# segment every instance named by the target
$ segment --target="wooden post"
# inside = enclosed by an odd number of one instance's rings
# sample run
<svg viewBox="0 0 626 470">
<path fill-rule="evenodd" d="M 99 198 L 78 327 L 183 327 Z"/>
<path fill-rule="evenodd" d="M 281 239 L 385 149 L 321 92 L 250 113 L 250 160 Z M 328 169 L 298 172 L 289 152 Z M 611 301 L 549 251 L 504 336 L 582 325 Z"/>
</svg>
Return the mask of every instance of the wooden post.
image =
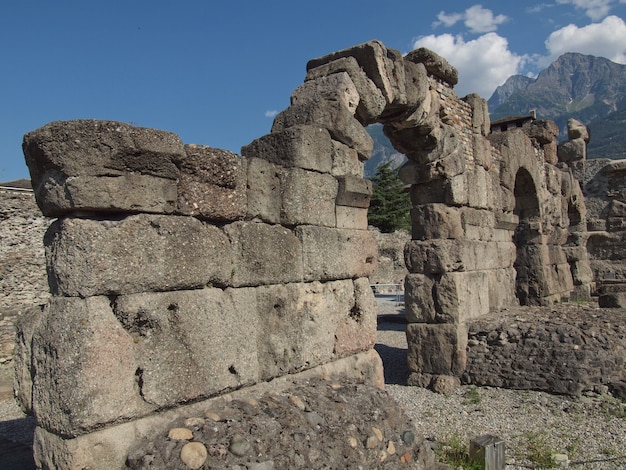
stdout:
<svg viewBox="0 0 626 470">
<path fill-rule="evenodd" d="M 495 436 L 489 435 L 483 435 L 473 438 L 470 442 L 470 450 L 469 455 L 471 460 L 475 461 L 483 465 L 484 470 L 505 470 L 505 444 L 503 440 Z"/>
</svg>

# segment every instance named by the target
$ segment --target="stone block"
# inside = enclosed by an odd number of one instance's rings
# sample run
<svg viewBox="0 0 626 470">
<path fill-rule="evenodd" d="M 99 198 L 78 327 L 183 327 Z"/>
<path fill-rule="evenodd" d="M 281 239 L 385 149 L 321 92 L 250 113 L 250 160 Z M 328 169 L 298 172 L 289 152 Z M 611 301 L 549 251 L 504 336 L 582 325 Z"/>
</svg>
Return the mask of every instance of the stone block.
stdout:
<svg viewBox="0 0 626 470">
<path fill-rule="evenodd" d="M 443 203 L 446 199 L 446 195 L 449 185 L 449 181 L 445 180 L 437 180 L 411 186 L 409 191 L 410 193 L 411 201 L 414 206 L 422 204 L 439 203 Z"/>
<path fill-rule="evenodd" d="M 448 178 L 452 179 L 458 175 L 462 176 L 465 169 L 465 160 L 463 154 L 457 149 L 438 160 L 425 163 L 420 163 L 410 160 L 400 167 L 398 171 L 398 176 L 403 183 L 412 185 L 428 183 L 434 180 Z"/>
<path fill-rule="evenodd" d="M 569 118 L 567 124 L 567 131 L 569 140 L 579 139 L 583 139 L 587 144 L 590 140 L 590 136 L 589 129 L 583 123 L 575 119 Z"/>
<path fill-rule="evenodd" d="M 304 276 L 305 281 L 323 280 L 321 281 L 363 277 L 367 277 L 373 273 L 377 264 L 378 248 L 374 235 L 368 231 L 359 230 L 337 229 L 313 226 L 301 226 L 296 228 L 295 232 L 302 245 Z"/>
<path fill-rule="evenodd" d="M 23 141 L 23 151 L 30 171 L 33 188 L 39 201 L 39 190 L 44 195 L 56 186 L 63 185 L 70 177 L 99 176 L 112 177 L 133 173 L 156 178 L 150 181 L 158 187 L 158 179 L 177 180 L 178 171 L 174 163 L 175 159 L 184 156 L 183 144 L 176 134 L 159 130 L 136 127 L 123 123 L 111 121 L 82 120 L 52 122 L 25 135 Z M 85 199 L 86 190 L 79 185 L 82 197 L 81 202 L 97 207 L 97 200 Z M 104 198 L 102 202 L 107 207 L 113 202 Z M 45 201 L 41 199 L 40 207 L 46 207 Z M 48 182 L 50 186 L 47 192 L 43 187 Z M 53 190 L 53 194 L 60 196 L 59 190 Z M 65 206 L 71 203 L 67 200 Z"/>
<path fill-rule="evenodd" d="M 354 305 L 349 312 L 342 312 L 338 326 L 335 332 L 334 357 L 344 357 L 371 349 L 374 345 L 376 341 L 378 305 L 371 288 L 370 283 L 368 278 L 360 278 L 354 280 L 354 288 L 355 300 Z"/>
<path fill-rule="evenodd" d="M 495 311 L 517 305 L 518 301 L 515 295 L 516 279 L 516 270 L 512 267 L 487 271 L 489 277 L 488 281 L 489 289 L 489 306 L 491 311 Z"/>
<path fill-rule="evenodd" d="M 576 139 L 572 140 L 566 141 L 558 145 L 557 153 L 559 162 L 571 163 L 572 162 L 586 159 L 586 142 L 582 139 Z"/>
<path fill-rule="evenodd" d="M 552 120 L 533 120 L 528 127 L 527 130 L 528 135 L 543 147 L 544 145 L 556 142 L 556 139 L 559 134 L 559 128 Z"/>
<path fill-rule="evenodd" d="M 404 60 L 405 89 L 406 97 L 406 107 L 409 109 L 416 108 L 422 105 L 426 100 L 430 98 L 429 83 L 425 66 L 422 64 L 417 64 L 408 60 Z"/>
<path fill-rule="evenodd" d="M 404 285 L 405 307 L 405 315 L 408 322 L 413 323 L 437 323 L 437 312 L 435 308 L 434 290 L 435 281 L 432 277 L 422 274 L 408 274 L 405 278 Z"/>
<path fill-rule="evenodd" d="M 123 328 L 114 315 L 108 297 L 98 296 L 87 298 L 52 297 L 46 306 L 39 323 L 32 333 L 32 371 L 33 409 L 38 425 L 52 432 L 65 436 L 76 436 L 111 423 L 146 415 L 157 408 L 142 399 L 137 375 L 138 365 L 135 356 L 135 346 L 132 336 Z"/>
<path fill-rule="evenodd" d="M 33 393 L 33 379 L 35 375 L 32 362 L 32 341 L 34 333 L 41 330 L 41 321 L 45 318 L 43 306 L 27 308 L 18 318 L 16 325 L 15 347 L 13 357 L 15 376 L 15 385 L 14 389 L 16 401 L 26 415 L 33 415 L 33 405 L 32 401 Z"/>
<path fill-rule="evenodd" d="M 405 58 L 410 61 L 424 64 L 428 73 L 433 75 L 438 78 L 453 86 L 458 83 L 458 70 L 449 64 L 446 59 L 426 48 L 418 48 L 408 53 Z"/>
<path fill-rule="evenodd" d="M 469 239 L 487 241 L 504 241 L 512 239 L 511 237 L 503 240 L 500 240 L 495 232 L 495 215 L 493 211 L 475 209 L 467 207 L 460 208 L 461 222 L 465 237 Z"/>
<path fill-rule="evenodd" d="M 408 349 L 407 356 L 407 363 L 410 372 L 425 374 L 460 376 L 465 369 L 466 363 L 467 329 L 460 325 L 448 324 L 409 323 L 406 332 Z"/>
<path fill-rule="evenodd" d="M 336 215 L 336 227 L 342 229 L 368 230 L 368 210 L 364 208 L 360 208 L 336 205 L 335 209 Z"/>
<path fill-rule="evenodd" d="M 385 108 L 387 102 L 382 92 L 367 76 L 354 57 L 342 57 L 307 70 L 306 81 L 336 73 L 345 72 L 349 75 L 360 97 L 355 116 L 363 125 L 367 125 L 377 121 Z"/>
<path fill-rule="evenodd" d="M 248 159 L 247 192 L 247 205 L 248 217 L 252 219 L 258 219 L 264 222 L 276 224 L 280 222 L 282 197 L 281 192 L 281 180 L 286 171 L 285 168 L 269 162 L 263 159 L 255 158 Z"/>
<path fill-rule="evenodd" d="M 336 201 L 337 205 L 359 208 L 368 208 L 372 194 L 372 184 L 370 180 L 360 177 L 347 175 L 337 178 L 339 184 Z"/>
<path fill-rule="evenodd" d="M 613 293 L 603 294 L 598 297 L 598 304 L 600 308 L 626 308 L 626 292 L 615 292 Z"/>
<path fill-rule="evenodd" d="M 333 149 L 332 154 L 333 163 L 331 173 L 334 177 L 348 175 L 362 177 L 364 172 L 364 164 L 359 160 L 357 151 L 337 141 L 332 140 Z"/>
<path fill-rule="evenodd" d="M 461 99 L 470 105 L 472 112 L 472 117 L 471 124 L 473 132 L 481 136 L 488 136 L 490 132 L 490 119 L 487 101 L 483 98 L 473 92 Z"/>
<path fill-rule="evenodd" d="M 338 194 L 338 182 L 332 175 L 303 170 L 298 168 L 290 168 L 281 175 L 281 224 L 289 226 L 306 224 L 335 227 L 336 223 L 335 212 L 335 205 Z"/>
<path fill-rule="evenodd" d="M 473 155 L 475 163 L 483 168 L 488 171 L 493 168 L 494 160 L 492 153 L 492 147 L 489 141 L 484 135 L 474 134 L 473 139 Z"/>
<path fill-rule="evenodd" d="M 218 227 L 206 225 L 193 217 L 138 214 L 114 221 L 108 221 L 72 218 L 59 219 L 49 227 L 44 240 L 51 292 L 55 295 L 82 296 L 104 295 L 197 288 L 210 284 L 225 285 L 229 281 L 231 266 L 229 240 Z"/>
<path fill-rule="evenodd" d="M 280 132 L 292 127 L 300 125 L 318 126 L 327 129 L 333 139 L 337 140 L 355 149 L 362 160 L 370 159 L 373 147 L 373 141 L 361 123 L 340 103 L 319 99 L 291 106 L 277 115 L 272 126 L 272 133 Z"/>
<path fill-rule="evenodd" d="M 360 99 L 358 92 L 348 73 L 343 72 L 328 75 L 304 82 L 291 94 L 291 105 L 299 104 L 321 98 L 325 100 L 338 101 L 354 115 L 358 106 Z"/>
<path fill-rule="evenodd" d="M 175 180 L 136 173 L 124 173 L 117 176 L 93 176 L 89 175 L 67 176 L 51 169 L 46 172 L 46 177 L 36 189 L 36 197 L 41 210 L 44 215 L 50 217 L 57 217 L 75 213 L 101 213 L 105 212 L 126 213 L 135 213 L 139 212 L 163 214 L 170 214 L 175 212 L 177 204 L 177 185 Z"/>
<path fill-rule="evenodd" d="M 393 59 L 402 60 L 401 54 L 389 54 L 387 49 L 381 42 L 374 40 L 344 50 L 338 51 L 322 57 L 310 60 L 307 64 L 307 71 L 315 68 L 337 59 L 348 57 L 354 57 L 363 71 L 366 73 L 367 77 L 373 81 L 382 93 L 388 104 L 400 100 L 404 92 L 404 77 L 402 73 L 402 81 L 396 79 L 394 75 L 397 75 L 398 69 Z"/>
<path fill-rule="evenodd" d="M 287 167 L 294 167 L 326 173 L 330 173 L 332 166 L 332 154 L 333 148 L 330 136 L 327 130 L 318 126 L 308 125 L 297 125 L 278 132 L 274 132 L 255 140 L 241 149 L 242 155 L 251 158 L 258 158 Z"/>
<path fill-rule="evenodd" d="M 303 275 L 303 247 L 299 239 L 288 229 L 279 225 L 271 225 L 253 222 L 237 222 L 223 227 L 230 240 L 233 255 L 232 269 L 229 265 L 229 281 L 234 287 L 247 286 L 255 286 L 267 284 L 276 284 L 302 281 Z M 222 259 L 217 255 L 217 261 Z"/>
<path fill-rule="evenodd" d="M 196 290 L 133 294 L 118 296 L 112 303 L 114 314 L 123 328 L 132 338 L 136 370 L 135 374 L 140 395 L 146 403 L 163 409 L 255 383 L 259 380 L 259 364 L 255 339 L 259 326 L 255 288 L 231 289 L 207 288 Z M 111 401 L 115 401 L 116 397 L 110 397 Z"/>
<path fill-rule="evenodd" d="M 185 145 L 186 158 L 176 162 L 180 172 L 178 187 L 178 209 L 180 213 L 204 219 L 226 222 L 242 219 L 246 216 L 247 204 L 247 175 L 246 160 L 231 152 L 200 145 Z"/>
<path fill-rule="evenodd" d="M 405 262 L 408 270 L 413 273 L 434 274 L 504 268 L 511 267 L 515 260 L 516 252 L 514 242 L 485 242 L 476 240 L 450 239 L 434 239 L 432 240 L 411 240 L 405 247 Z"/>
<path fill-rule="evenodd" d="M 260 374 L 262 380 L 297 372 L 329 362 L 333 356 L 335 345 L 335 333 L 342 319 L 348 316 L 355 305 L 354 288 L 352 279 L 325 283 L 318 282 L 263 286 L 256 289 L 257 305 L 259 316 L 258 347 Z"/>
<path fill-rule="evenodd" d="M 482 316 L 488 313 L 490 309 L 489 298 L 490 287 L 489 282 L 489 273 L 485 271 L 473 271 L 471 272 L 456 272 L 443 274 L 434 287 L 434 294 L 438 323 L 462 323 Z"/>
<path fill-rule="evenodd" d="M 412 234 L 413 240 L 442 239 L 454 239 L 463 237 L 463 230 L 461 220 L 461 213 L 458 208 L 451 207 L 444 204 L 424 204 L 411 208 Z"/>
</svg>

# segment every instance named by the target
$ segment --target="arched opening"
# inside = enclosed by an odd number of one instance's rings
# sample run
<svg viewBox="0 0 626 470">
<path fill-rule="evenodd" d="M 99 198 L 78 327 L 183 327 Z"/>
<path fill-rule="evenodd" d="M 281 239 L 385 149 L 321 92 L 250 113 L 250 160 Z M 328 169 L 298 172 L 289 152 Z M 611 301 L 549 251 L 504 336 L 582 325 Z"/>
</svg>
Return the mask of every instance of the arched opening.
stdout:
<svg viewBox="0 0 626 470">
<path fill-rule="evenodd" d="M 537 261 L 533 255 L 533 239 L 539 235 L 540 213 L 536 187 L 531 175 L 525 168 L 520 168 L 516 175 L 514 191 L 515 201 L 514 214 L 519 217 L 519 223 L 515 230 L 514 237 L 514 242 L 516 246 L 516 259 L 514 266 L 516 273 L 516 295 L 521 305 L 535 305 L 540 303 L 540 294 L 538 286 L 537 271 L 539 267 Z"/>
</svg>

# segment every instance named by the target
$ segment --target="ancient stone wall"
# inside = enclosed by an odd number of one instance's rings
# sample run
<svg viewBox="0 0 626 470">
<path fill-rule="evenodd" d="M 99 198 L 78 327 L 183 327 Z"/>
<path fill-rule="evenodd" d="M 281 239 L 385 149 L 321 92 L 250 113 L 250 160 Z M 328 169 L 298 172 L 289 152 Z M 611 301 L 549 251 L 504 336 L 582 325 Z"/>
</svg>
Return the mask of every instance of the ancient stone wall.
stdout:
<svg viewBox="0 0 626 470">
<path fill-rule="evenodd" d="M 381 379 L 380 360 L 374 351 L 376 305 L 367 279 L 376 265 L 376 242 L 366 226 L 371 184 L 362 178 L 362 161 L 370 157 L 373 143 L 364 126 L 379 122 L 395 148 L 409 158 L 398 174 L 412 188 L 412 239 L 405 247 L 408 360 L 412 384 L 437 388 L 457 385 L 466 366 L 467 322 L 508 305 L 546 303 L 589 293 L 588 260 L 579 232 L 584 230 L 584 201 L 568 166 L 556 167 L 556 127 L 550 122 L 534 121 L 527 127 L 491 135 L 486 101 L 473 94 L 458 100 L 453 89 L 458 73 L 444 59 L 422 48 L 403 56 L 376 40 L 309 61 L 305 81 L 291 96 L 291 106 L 276 116 L 270 133 L 242 148 L 242 157 L 207 147 L 183 144 L 175 134 L 105 121 L 54 122 L 24 136 L 24 150 L 39 205 L 45 215 L 59 217 L 45 235 L 46 257 L 52 297 L 43 310 L 24 315 L 16 362 L 21 403 L 37 418 L 36 457 L 41 466 L 87 466 L 106 461 L 115 465 L 153 417 L 230 391 L 307 370 L 374 382 Z"/>
</svg>

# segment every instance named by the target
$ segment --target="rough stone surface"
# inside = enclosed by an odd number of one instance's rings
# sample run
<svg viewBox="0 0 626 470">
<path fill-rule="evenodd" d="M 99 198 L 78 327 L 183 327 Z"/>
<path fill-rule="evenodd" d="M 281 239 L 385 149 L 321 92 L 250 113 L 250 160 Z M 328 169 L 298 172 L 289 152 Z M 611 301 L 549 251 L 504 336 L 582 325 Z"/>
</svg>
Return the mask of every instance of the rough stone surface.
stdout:
<svg viewBox="0 0 626 470">
<path fill-rule="evenodd" d="M 176 162 L 180 172 L 178 187 L 178 213 L 195 216 L 202 219 L 218 221 L 232 221 L 244 218 L 246 214 L 246 160 L 237 155 L 227 151 L 199 145 L 185 145 L 186 158 Z"/>
<path fill-rule="evenodd" d="M 176 180 L 179 172 L 173 160 L 184 156 L 183 144 L 174 133 L 131 126 L 127 124 L 112 121 L 78 120 L 52 122 L 24 136 L 23 147 L 38 203 L 46 215 L 54 216 L 72 210 L 82 210 L 81 206 L 72 206 L 73 189 L 83 189 L 83 185 L 71 185 L 72 177 L 107 177 L 122 176 L 119 180 L 109 179 L 110 194 L 113 199 L 102 197 L 108 193 L 78 192 L 80 204 L 87 204 L 86 211 L 96 208 L 115 209 L 115 201 L 125 202 L 115 195 L 116 189 L 122 190 L 124 181 L 129 173 L 155 177 L 141 180 L 154 191 L 168 188 L 167 184 L 157 179 Z M 60 186 L 69 192 L 64 201 L 55 197 L 48 201 L 47 195 L 50 188 L 52 195 L 61 196 Z M 138 194 L 133 194 L 131 190 L 133 203 L 138 200 Z M 171 191 L 166 190 L 163 195 L 171 196 Z M 93 181 L 87 178 L 85 182 Z"/>
<path fill-rule="evenodd" d="M 196 219 L 180 216 L 164 216 L 139 214 L 116 221 L 104 221 L 75 218 L 60 219 L 50 226 L 45 239 L 46 253 L 51 291 L 56 295 L 80 296 L 103 295 L 196 288 L 210 284 L 225 285 L 230 281 L 231 263 L 228 258 L 230 247 L 227 236 L 217 227 L 206 225 Z"/>
<path fill-rule="evenodd" d="M 535 307 L 517 308 L 469 322 L 469 334 L 467 354 L 467 367 L 463 375 L 464 383 L 521 389 L 543 390 L 562 394 L 577 395 L 623 378 L 626 373 L 624 358 L 625 317 L 622 310 L 617 311 L 609 317 L 600 314 L 591 304 L 569 305 L 566 309 L 543 309 Z"/>
<path fill-rule="evenodd" d="M 458 82 L 458 71 L 446 61 L 448 60 L 425 48 L 419 48 L 407 54 L 406 59 L 413 62 L 424 64 L 428 72 L 443 80 L 451 85 L 456 85 Z"/>
<path fill-rule="evenodd" d="M 134 447 L 128 454 L 129 468 L 142 469 L 150 462 L 152 467 L 173 469 L 200 468 L 189 464 L 201 461 L 211 468 L 239 466 L 250 468 L 345 468 L 361 466 L 365 468 L 415 468 L 432 469 L 439 468 L 433 452 L 423 438 L 416 435 L 415 427 L 386 393 L 370 386 L 312 380 L 302 384 L 296 384 L 281 392 L 268 393 L 248 400 L 243 399 L 213 404 L 210 411 L 229 418 L 217 423 L 207 419 L 191 428 L 194 440 L 188 443 L 172 440 L 165 435 L 153 435 Z M 191 445 L 200 448 L 200 453 L 193 452 L 194 459 L 182 459 Z M 408 454 L 417 467 L 403 465 L 401 459 Z M 304 410 L 294 404 L 294 397 L 303 402 Z M 402 437 L 410 432 L 416 437 L 411 440 Z M 284 432 L 290 428 L 295 432 Z"/>
</svg>

